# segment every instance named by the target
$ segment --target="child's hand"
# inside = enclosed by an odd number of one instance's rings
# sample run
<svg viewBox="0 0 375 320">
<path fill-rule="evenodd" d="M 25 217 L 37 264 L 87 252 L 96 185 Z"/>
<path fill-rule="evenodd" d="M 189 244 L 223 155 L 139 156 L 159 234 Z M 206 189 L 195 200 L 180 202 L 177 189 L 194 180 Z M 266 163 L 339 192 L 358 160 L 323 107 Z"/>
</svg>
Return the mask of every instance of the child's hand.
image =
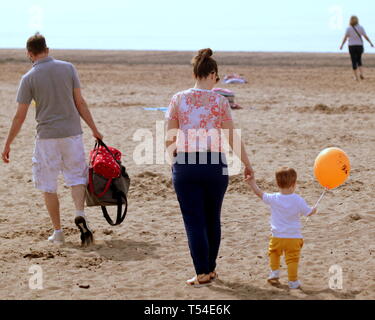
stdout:
<svg viewBox="0 0 375 320">
<path fill-rule="evenodd" d="M 263 199 L 263 191 L 257 186 L 254 175 L 253 176 L 247 177 L 245 180 L 246 183 L 249 189 L 255 193 L 260 199 Z"/>
<path fill-rule="evenodd" d="M 309 217 L 317 213 L 317 208 L 315 207 L 313 207 L 313 209 L 309 215 L 307 216 Z"/>
</svg>

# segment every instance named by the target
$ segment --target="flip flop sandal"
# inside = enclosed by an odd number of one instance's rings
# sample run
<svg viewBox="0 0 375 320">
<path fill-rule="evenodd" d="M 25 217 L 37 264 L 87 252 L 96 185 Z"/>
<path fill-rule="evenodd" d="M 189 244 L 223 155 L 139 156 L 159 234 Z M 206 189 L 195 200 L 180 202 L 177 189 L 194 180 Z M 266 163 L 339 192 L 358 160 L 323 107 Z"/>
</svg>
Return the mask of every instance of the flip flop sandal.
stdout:
<svg viewBox="0 0 375 320">
<path fill-rule="evenodd" d="M 214 281 L 218 279 L 219 277 L 218 278 L 218 273 L 215 271 L 214 271 L 210 273 L 211 281 Z"/>
<path fill-rule="evenodd" d="M 186 281 L 186 284 L 193 287 L 198 288 L 211 285 L 212 283 L 211 277 L 210 280 L 202 281 L 199 280 L 197 276 L 194 276 L 193 278 Z"/>
</svg>

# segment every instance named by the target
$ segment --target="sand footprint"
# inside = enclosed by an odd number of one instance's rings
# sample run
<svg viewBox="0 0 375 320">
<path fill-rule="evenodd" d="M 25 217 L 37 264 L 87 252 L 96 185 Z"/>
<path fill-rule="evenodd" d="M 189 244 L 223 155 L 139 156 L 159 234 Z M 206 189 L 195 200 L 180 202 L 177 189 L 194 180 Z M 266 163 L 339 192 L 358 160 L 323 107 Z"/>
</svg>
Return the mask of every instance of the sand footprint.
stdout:
<svg viewBox="0 0 375 320">
<path fill-rule="evenodd" d="M 6 203 L 2 205 L 6 208 L 11 208 L 15 206 L 15 204 L 14 203 L 10 203 L 6 202 Z"/>
</svg>

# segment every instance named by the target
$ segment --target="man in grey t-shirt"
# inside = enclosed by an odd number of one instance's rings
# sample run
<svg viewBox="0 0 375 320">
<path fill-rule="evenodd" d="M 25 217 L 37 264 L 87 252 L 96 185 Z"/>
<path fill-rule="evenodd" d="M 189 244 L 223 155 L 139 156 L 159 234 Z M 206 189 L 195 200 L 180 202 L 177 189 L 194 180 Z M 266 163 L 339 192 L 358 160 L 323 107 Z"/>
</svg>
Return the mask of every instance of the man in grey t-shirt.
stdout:
<svg viewBox="0 0 375 320">
<path fill-rule="evenodd" d="M 81 233 L 82 245 L 90 245 L 93 241 L 93 235 L 88 225 L 84 210 L 85 192 L 87 181 L 87 167 L 82 136 L 80 117 L 85 121 L 92 131 L 93 136 L 97 139 L 102 139 L 103 137 L 96 127 L 95 123 L 84 99 L 81 94 L 80 83 L 76 68 L 70 63 L 56 60 L 49 56 L 49 51 L 44 37 L 38 33 L 28 39 L 27 44 L 27 53 L 34 66 L 22 77 L 17 95 L 18 109 L 12 123 L 2 154 L 2 158 L 5 163 L 9 163 L 10 147 L 19 132 L 26 117 L 30 103 L 34 100 L 36 108 L 37 135 L 34 149 L 32 170 L 35 187 L 43 192 L 46 206 L 51 218 L 55 233 L 47 239 L 54 243 L 63 244 L 64 240 L 61 224 L 58 198 L 57 193 L 57 178 L 62 172 L 67 186 L 71 187 L 73 201 L 76 209 L 76 215 L 75 222 Z"/>
</svg>

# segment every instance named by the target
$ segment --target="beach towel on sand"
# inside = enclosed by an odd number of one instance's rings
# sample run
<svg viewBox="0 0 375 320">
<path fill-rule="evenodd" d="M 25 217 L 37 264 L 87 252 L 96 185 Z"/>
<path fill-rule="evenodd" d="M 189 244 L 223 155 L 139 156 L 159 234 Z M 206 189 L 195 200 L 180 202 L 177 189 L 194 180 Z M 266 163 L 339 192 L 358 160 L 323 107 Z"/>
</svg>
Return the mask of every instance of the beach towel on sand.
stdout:
<svg viewBox="0 0 375 320">
<path fill-rule="evenodd" d="M 211 91 L 213 91 L 225 97 L 226 97 L 229 102 L 231 109 L 243 109 L 239 105 L 234 102 L 234 98 L 235 96 L 234 92 L 228 89 L 220 88 L 215 88 Z"/>
<path fill-rule="evenodd" d="M 166 112 L 168 109 L 168 107 L 145 107 L 142 109 L 146 110 L 157 111 L 161 111 Z"/>
<path fill-rule="evenodd" d="M 247 83 L 247 80 L 243 77 L 237 74 L 228 74 L 230 75 L 225 75 L 224 80 L 223 78 L 223 83 L 228 84 L 243 84 Z"/>
</svg>

